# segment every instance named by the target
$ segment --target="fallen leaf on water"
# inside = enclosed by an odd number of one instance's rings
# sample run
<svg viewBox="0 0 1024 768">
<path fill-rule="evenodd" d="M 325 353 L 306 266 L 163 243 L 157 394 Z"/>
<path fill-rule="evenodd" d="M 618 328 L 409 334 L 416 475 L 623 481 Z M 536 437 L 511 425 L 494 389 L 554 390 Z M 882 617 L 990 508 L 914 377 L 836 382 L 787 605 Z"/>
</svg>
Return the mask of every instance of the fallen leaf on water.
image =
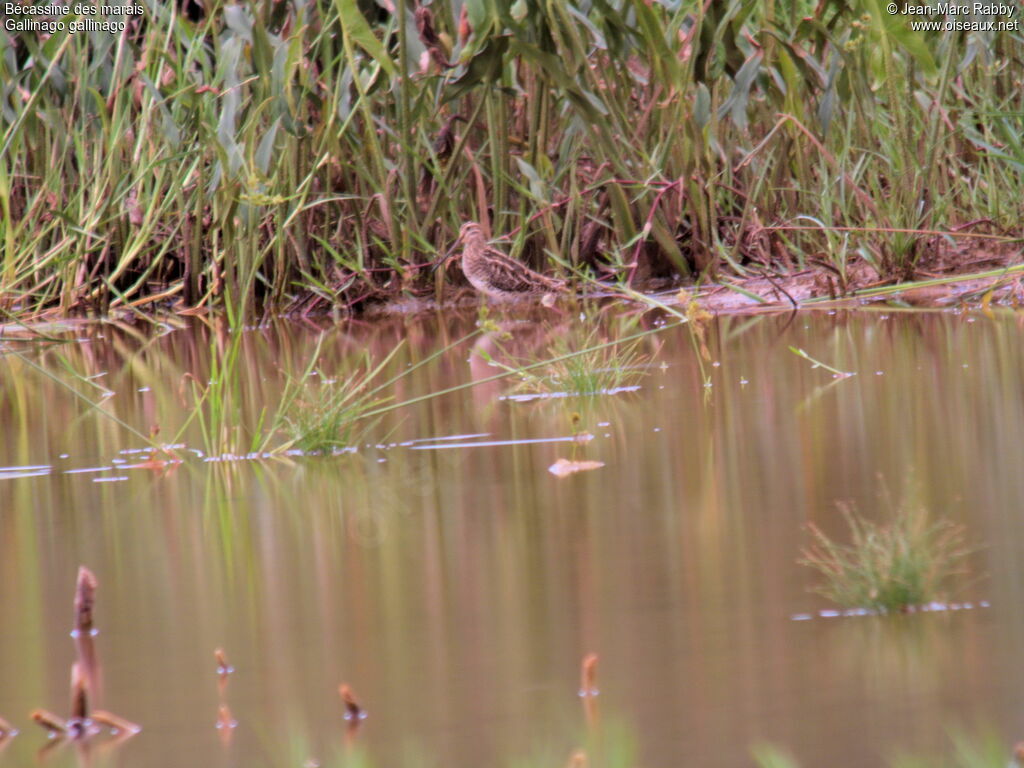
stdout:
<svg viewBox="0 0 1024 768">
<path fill-rule="evenodd" d="M 558 477 L 564 477 L 582 471 L 592 470 L 605 466 L 604 462 L 591 460 L 577 461 L 560 458 L 548 468 L 548 471 Z"/>
</svg>

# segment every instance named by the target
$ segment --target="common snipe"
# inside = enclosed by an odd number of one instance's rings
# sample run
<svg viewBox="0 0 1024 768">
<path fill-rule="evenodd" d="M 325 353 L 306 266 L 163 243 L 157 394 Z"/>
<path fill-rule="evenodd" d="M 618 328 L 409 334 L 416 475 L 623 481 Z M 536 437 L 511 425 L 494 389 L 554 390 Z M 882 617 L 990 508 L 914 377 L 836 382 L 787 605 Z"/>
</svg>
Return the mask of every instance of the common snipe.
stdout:
<svg viewBox="0 0 1024 768">
<path fill-rule="evenodd" d="M 566 282 L 546 277 L 510 258 L 488 243 L 479 224 L 475 222 L 467 222 L 461 227 L 458 239 L 453 248 L 453 258 L 461 258 L 462 270 L 473 287 L 490 298 L 503 301 L 531 295 L 548 295 L 565 291 Z M 461 245 L 461 253 L 456 252 Z"/>
</svg>

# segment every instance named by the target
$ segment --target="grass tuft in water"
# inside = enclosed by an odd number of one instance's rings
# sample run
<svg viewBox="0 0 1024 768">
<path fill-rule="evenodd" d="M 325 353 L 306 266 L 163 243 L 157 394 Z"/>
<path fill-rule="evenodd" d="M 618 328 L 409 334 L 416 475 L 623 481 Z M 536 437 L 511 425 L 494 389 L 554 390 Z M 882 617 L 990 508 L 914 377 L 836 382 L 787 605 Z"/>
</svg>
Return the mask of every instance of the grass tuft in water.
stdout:
<svg viewBox="0 0 1024 768">
<path fill-rule="evenodd" d="M 626 387 L 636 386 L 647 373 L 646 369 L 651 360 L 650 356 L 640 352 L 640 339 L 621 343 L 602 343 L 592 331 L 575 351 L 569 341 L 562 339 L 555 343 L 551 362 L 545 365 L 536 365 L 536 360 L 518 370 L 518 390 L 529 393 L 546 394 L 567 393 L 574 396 L 590 396 L 604 394 Z"/>
<path fill-rule="evenodd" d="M 412 404 L 468 388 L 480 382 L 471 382 L 395 403 L 392 393 L 394 385 L 478 335 L 479 331 L 475 331 L 460 339 L 456 340 L 391 376 L 384 375 L 402 346 L 397 344 L 381 361 L 375 361 L 368 352 L 364 353 L 353 371 L 344 379 L 331 377 L 318 367 L 324 339 L 320 339 L 302 376 L 290 379 L 272 429 L 285 431 L 291 439 L 277 450 L 295 447 L 307 452 L 327 452 L 351 446 L 385 416 Z M 311 387 L 309 381 L 318 376 L 320 380 L 319 387 Z"/>
<path fill-rule="evenodd" d="M 358 436 L 370 428 L 380 418 L 367 419 L 369 411 L 379 412 L 392 397 L 383 395 L 381 381 L 382 373 L 402 346 L 396 346 L 379 362 L 374 362 L 368 353 L 364 353 L 360 362 L 346 378 L 333 378 L 315 367 L 320 358 L 323 341 L 322 336 L 308 366 L 299 379 L 290 379 L 283 398 L 279 426 L 291 437 L 287 447 L 295 447 L 303 451 L 323 453 L 350 446 Z M 316 376 L 320 385 L 311 388 L 309 381 Z"/>
<path fill-rule="evenodd" d="M 842 544 L 830 538 L 813 523 L 807 525 L 815 541 L 803 553 L 800 563 L 816 569 L 824 578 L 824 582 L 814 590 L 845 608 L 868 608 L 882 612 L 906 611 L 941 598 L 943 588 L 951 577 L 965 573 L 964 561 L 971 551 L 965 544 L 964 528 L 947 520 L 932 520 L 926 508 L 919 506 L 901 506 L 887 523 L 877 523 L 867 519 L 848 506 L 841 506 L 850 531 L 851 544 Z"/>
<path fill-rule="evenodd" d="M 334 380 L 322 375 L 324 380 L 318 388 L 309 388 L 301 398 L 294 399 L 291 407 L 283 418 L 285 430 L 291 439 L 290 445 L 305 452 L 322 453 L 349 446 L 358 438 L 357 425 L 362 429 L 371 427 L 373 422 L 363 422 L 362 418 L 366 412 L 383 404 L 385 399 L 366 396 L 373 377 L 367 370 L 361 370 L 342 380 Z"/>
</svg>

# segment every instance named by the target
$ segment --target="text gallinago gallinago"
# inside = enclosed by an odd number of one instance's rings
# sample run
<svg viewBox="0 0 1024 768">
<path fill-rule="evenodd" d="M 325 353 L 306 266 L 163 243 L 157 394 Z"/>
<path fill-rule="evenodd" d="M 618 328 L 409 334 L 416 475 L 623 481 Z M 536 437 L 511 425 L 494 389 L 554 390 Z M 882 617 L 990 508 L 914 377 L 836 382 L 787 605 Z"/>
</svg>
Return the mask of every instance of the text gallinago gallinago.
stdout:
<svg viewBox="0 0 1024 768">
<path fill-rule="evenodd" d="M 565 290 L 566 282 L 546 277 L 507 256 L 488 243 L 479 224 L 475 222 L 467 222 L 461 228 L 450 258 L 461 258 L 462 270 L 473 287 L 490 298 L 503 301 L 531 295 L 538 296 L 554 294 Z"/>
</svg>

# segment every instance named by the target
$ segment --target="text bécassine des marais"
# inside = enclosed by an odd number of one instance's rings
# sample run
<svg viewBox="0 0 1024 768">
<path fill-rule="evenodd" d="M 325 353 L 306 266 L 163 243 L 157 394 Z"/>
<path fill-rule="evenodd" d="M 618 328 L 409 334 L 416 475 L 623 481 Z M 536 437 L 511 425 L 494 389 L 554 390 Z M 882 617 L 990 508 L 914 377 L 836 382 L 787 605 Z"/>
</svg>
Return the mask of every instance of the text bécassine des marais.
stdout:
<svg viewBox="0 0 1024 768">
<path fill-rule="evenodd" d="M 90 15 L 95 14 L 121 16 L 135 16 L 142 15 L 145 9 L 143 5 L 100 5 L 87 3 L 65 4 L 27 5 L 19 3 L 6 2 L 4 6 L 4 13 L 9 16 L 45 16 L 56 17 L 70 14 L 81 15 Z"/>
</svg>

